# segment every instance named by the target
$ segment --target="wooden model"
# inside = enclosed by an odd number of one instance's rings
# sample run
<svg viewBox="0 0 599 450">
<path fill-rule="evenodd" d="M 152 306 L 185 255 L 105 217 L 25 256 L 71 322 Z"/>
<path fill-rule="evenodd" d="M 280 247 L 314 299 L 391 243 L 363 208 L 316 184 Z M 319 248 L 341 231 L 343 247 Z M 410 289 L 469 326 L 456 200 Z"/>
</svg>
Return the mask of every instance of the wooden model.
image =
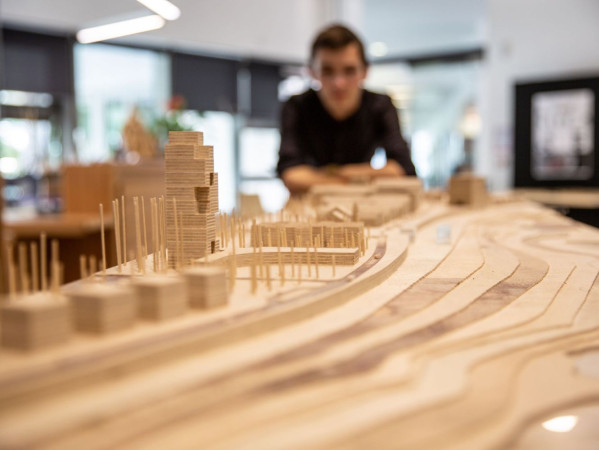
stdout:
<svg viewBox="0 0 599 450">
<path fill-rule="evenodd" d="M 184 314 L 187 310 L 189 301 L 188 292 L 188 285 L 185 279 L 180 276 L 159 276 L 138 277 L 133 280 L 133 285 L 139 300 L 139 316 L 144 319 L 160 321 L 175 318 Z"/>
<path fill-rule="evenodd" d="M 216 267 L 212 268 L 205 268 L 201 267 L 188 269 L 183 273 L 187 281 L 190 307 L 200 309 L 207 309 L 227 305 L 228 297 L 225 269 Z"/>
<path fill-rule="evenodd" d="M 170 257 L 169 262 L 171 267 L 187 264 L 191 261 L 219 250 L 219 242 L 216 236 L 216 224 L 215 215 L 218 211 L 218 177 L 214 170 L 213 147 L 203 145 L 203 133 L 191 132 L 169 132 L 169 143 L 165 148 L 166 172 L 166 207 L 167 245 Z"/>
<path fill-rule="evenodd" d="M 19 299 L 12 300 L 4 305 L 2 309 L 0 329 L 2 345 L 8 348 L 27 350 L 39 350 L 67 342 L 71 334 L 70 306 L 66 298 L 49 292 L 39 292 Z"/>
<path fill-rule="evenodd" d="M 137 293 L 130 286 L 104 283 L 86 283 L 71 291 L 66 291 L 72 303 L 74 326 L 78 331 L 89 333 L 108 333 L 125 329 L 134 325 L 139 310 Z"/>
<path fill-rule="evenodd" d="M 123 129 L 122 135 L 123 141 L 123 147 L 126 152 L 137 152 L 141 157 L 148 158 L 156 157 L 157 153 L 157 140 L 155 136 L 147 130 L 141 121 L 139 115 L 137 108 L 134 108 Z"/>
<path fill-rule="evenodd" d="M 486 183 L 484 179 L 469 173 L 454 175 L 449 181 L 449 189 L 448 187 L 450 203 L 459 205 L 482 206 L 487 203 L 487 198 Z"/>
<path fill-rule="evenodd" d="M 355 220 L 354 216 L 368 226 L 380 226 L 389 221 L 403 216 L 414 211 L 419 207 L 422 196 L 422 182 L 415 177 L 387 178 L 376 179 L 372 185 L 330 185 L 314 186 L 309 192 L 309 198 L 316 210 L 318 220 L 325 220 L 340 221 Z"/>
<path fill-rule="evenodd" d="M 232 448 L 321 448 L 484 449 L 547 448 L 541 424 L 558 416 L 577 416 L 579 423 L 564 448 L 583 448 L 596 428 L 591 406 L 599 397 L 599 232 L 533 203 L 513 198 L 498 202 L 489 197 L 486 209 L 452 204 L 443 196 L 418 196 L 418 206 L 375 226 L 363 226 L 360 207 L 348 206 L 352 221 L 318 222 L 316 211 L 325 196 L 322 190 L 316 206 L 304 201 L 275 215 L 247 218 L 222 214 L 215 218 L 218 228 L 205 219 L 208 231 L 196 227 L 211 210 L 206 175 L 214 171 L 203 159 L 207 155 L 197 135 L 174 135 L 169 144 L 196 167 L 208 167 L 197 181 L 179 165 L 181 184 L 170 184 L 171 217 L 167 221 L 161 203 L 152 198 L 147 234 L 159 251 L 145 255 L 143 212 L 134 227 L 116 226 L 138 247 L 136 259 L 119 258 L 119 266 L 97 271 L 95 260 L 81 265 L 85 280 L 62 288 L 74 308 L 91 309 L 78 299 L 95 292 L 94 302 L 119 324 L 124 317 L 129 328 L 93 337 L 76 331 L 64 345 L 27 353 L 4 344 L 0 351 L 0 448 Z M 11 303 L 24 309 L 34 278 L 22 252 L 10 253 Z M 411 196 L 387 187 L 358 186 L 333 195 L 371 201 L 379 195 Z M 14 325 L 5 306 L 0 332 Z M 189 249 L 183 229 L 196 236 Z M 117 329 L 107 321 L 95 329 Z"/>
</svg>

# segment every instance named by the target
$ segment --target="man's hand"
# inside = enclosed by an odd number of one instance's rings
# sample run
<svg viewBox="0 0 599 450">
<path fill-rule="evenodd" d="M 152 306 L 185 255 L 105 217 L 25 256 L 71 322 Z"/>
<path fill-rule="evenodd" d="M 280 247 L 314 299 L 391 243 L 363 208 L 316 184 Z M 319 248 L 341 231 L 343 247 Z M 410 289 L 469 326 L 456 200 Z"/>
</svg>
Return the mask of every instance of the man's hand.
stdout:
<svg viewBox="0 0 599 450">
<path fill-rule="evenodd" d="M 388 177 L 401 176 L 405 175 L 405 172 L 401 166 L 394 160 L 389 160 L 383 168 L 377 169 L 372 168 L 369 163 L 365 163 L 349 164 L 341 166 L 338 171 L 338 175 L 346 181 L 348 182 L 360 180 L 365 180 L 369 181 L 373 178 L 382 177 Z"/>
<path fill-rule="evenodd" d="M 324 184 L 343 184 L 346 180 L 339 175 L 330 173 L 325 169 L 316 168 L 308 165 L 298 165 L 284 170 L 281 175 L 281 179 L 291 194 L 299 194 L 304 193 L 310 189 L 313 185 Z"/>
<path fill-rule="evenodd" d="M 287 188 L 291 194 L 299 194 L 304 193 L 310 189 L 313 185 L 324 184 L 343 184 L 354 181 L 369 181 L 374 178 L 381 177 L 393 177 L 406 175 L 403 169 L 395 160 L 389 160 L 383 168 L 379 169 L 373 169 L 369 163 L 365 163 L 349 164 L 341 166 L 332 171 L 327 168 L 317 168 L 307 165 L 300 165 L 292 167 L 283 171 L 281 178 Z"/>
</svg>

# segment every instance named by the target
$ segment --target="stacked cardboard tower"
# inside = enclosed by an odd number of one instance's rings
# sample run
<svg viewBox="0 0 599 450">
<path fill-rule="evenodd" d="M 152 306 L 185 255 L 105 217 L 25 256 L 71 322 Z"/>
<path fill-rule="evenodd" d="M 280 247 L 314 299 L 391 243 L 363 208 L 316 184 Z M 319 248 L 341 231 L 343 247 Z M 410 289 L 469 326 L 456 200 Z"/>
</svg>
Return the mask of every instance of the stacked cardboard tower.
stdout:
<svg viewBox="0 0 599 450">
<path fill-rule="evenodd" d="M 132 280 L 133 285 L 138 294 L 139 302 L 139 316 L 144 319 L 158 321 L 166 320 L 183 315 L 187 311 L 188 301 L 187 284 L 185 279 L 180 276 L 163 276 L 157 275 L 149 277 L 139 277 Z"/>
<path fill-rule="evenodd" d="M 73 321 L 76 330 L 80 332 L 106 334 L 125 329 L 134 325 L 138 314 L 138 299 L 136 291 L 126 284 L 108 283 L 82 283 L 75 289 L 67 291 L 66 295 L 70 297 L 73 310 Z"/>
<path fill-rule="evenodd" d="M 169 132 L 169 142 L 165 148 L 166 207 L 167 243 L 170 267 L 180 267 L 186 265 L 192 260 L 200 258 L 219 249 L 219 242 L 216 237 L 216 220 L 215 216 L 218 211 L 218 179 L 214 169 L 213 147 L 204 145 L 202 132 Z"/>
<path fill-rule="evenodd" d="M 224 306 L 228 303 L 227 278 L 226 270 L 221 267 L 197 267 L 187 269 L 184 273 L 187 282 L 190 306 L 195 309 L 208 309 L 220 306 Z"/>
<path fill-rule="evenodd" d="M 35 350 L 66 342 L 71 334 L 70 307 L 65 297 L 48 292 L 40 292 L 18 298 L 5 304 L 2 309 L 0 330 L 2 345 L 6 347 L 27 350 Z"/>
</svg>

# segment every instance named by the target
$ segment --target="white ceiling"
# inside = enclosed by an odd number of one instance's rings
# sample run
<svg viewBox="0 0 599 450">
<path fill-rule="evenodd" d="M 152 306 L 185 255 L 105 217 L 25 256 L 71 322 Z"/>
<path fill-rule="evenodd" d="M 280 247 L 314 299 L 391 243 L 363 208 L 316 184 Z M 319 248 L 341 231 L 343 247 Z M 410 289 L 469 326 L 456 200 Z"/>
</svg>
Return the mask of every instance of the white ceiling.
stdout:
<svg viewBox="0 0 599 450">
<path fill-rule="evenodd" d="M 191 50 L 292 61 L 305 61 L 311 38 L 318 29 L 331 20 L 345 19 L 354 25 L 367 42 L 382 41 L 387 44 L 390 56 L 420 55 L 483 46 L 485 38 L 485 0 L 204 0 L 172 0 L 181 8 L 182 16 L 178 21 L 168 23 L 163 29 L 124 39 L 121 42 L 173 47 Z M 135 0 L 0 0 L 0 17 L 5 23 L 73 32 L 80 28 L 147 14 L 147 10 Z M 351 11 L 354 18 L 343 15 L 339 11 Z"/>
<path fill-rule="evenodd" d="M 364 2 L 363 21 L 363 32 L 367 40 L 371 42 L 380 41 L 385 42 L 389 50 L 389 55 L 402 56 L 420 55 L 470 49 L 484 46 L 486 38 L 486 0 L 369 0 Z"/>
</svg>

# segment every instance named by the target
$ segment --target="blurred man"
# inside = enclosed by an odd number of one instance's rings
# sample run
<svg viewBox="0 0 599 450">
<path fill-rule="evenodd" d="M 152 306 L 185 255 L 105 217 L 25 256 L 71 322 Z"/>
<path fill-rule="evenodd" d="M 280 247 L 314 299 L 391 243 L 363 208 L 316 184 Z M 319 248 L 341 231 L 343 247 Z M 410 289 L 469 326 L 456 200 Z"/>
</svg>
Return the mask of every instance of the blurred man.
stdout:
<svg viewBox="0 0 599 450">
<path fill-rule="evenodd" d="M 367 74 L 368 66 L 362 42 L 352 31 L 342 26 L 336 25 L 323 30 L 313 42 L 310 61 L 310 72 L 313 78 L 320 82 L 321 87 L 317 92 L 311 89 L 302 94 L 291 97 L 283 106 L 281 117 L 281 142 L 277 171 L 286 186 L 292 194 L 304 192 L 316 184 L 344 183 L 356 179 L 360 180 L 383 176 L 415 175 L 415 169 L 410 157 L 410 152 L 401 134 L 397 112 L 389 97 L 365 90 L 362 85 Z M 387 164 L 381 169 L 372 169 L 370 161 L 377 147 L 386 149 Z"/>
</svg>

